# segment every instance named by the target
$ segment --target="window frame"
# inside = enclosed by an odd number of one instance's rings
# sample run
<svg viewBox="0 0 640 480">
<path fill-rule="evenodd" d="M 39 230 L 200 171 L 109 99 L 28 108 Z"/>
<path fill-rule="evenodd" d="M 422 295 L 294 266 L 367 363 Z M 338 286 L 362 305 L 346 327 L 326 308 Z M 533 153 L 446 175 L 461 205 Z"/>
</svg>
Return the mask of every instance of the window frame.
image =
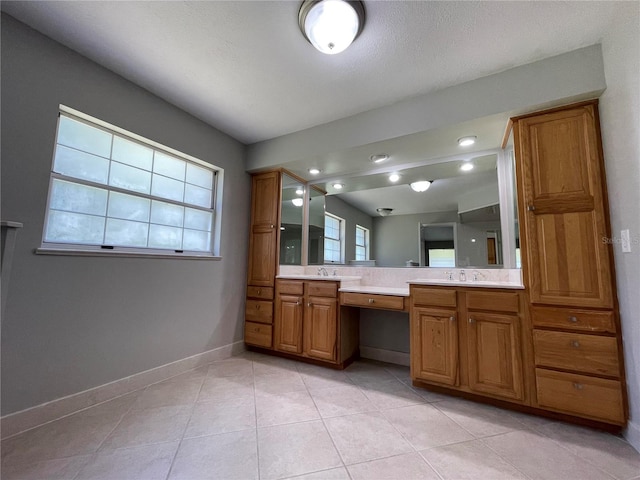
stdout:
<svg viewBox="0 0 640 480">
<path fill-rule="evenodd" d="M 346 262 L 344 260 L 345 256 L 344 247 L 345 243 L 344 239 L 345 235 L 345 220 L 338 216 L 325 211 L 325 228 L 324 233 L 323 258 L 324 264 L 343 264 Z M 334 242 L 339 242 L 340 248 L 340 261 L 327 260 L 326 255 L 326 248 L 327 240 Z M 338 226 L 339 238 L 327 237 L 326 232 L 326 218 L 328 217 L 338 221 Z"/>
<path fill-rule="evenodd" d="M 134 257 L 198 259 L 220 260 L 220 255 L 224 169 L 101 120 L 60 104 L 57 120 L 49 177 L 49 182 L 40 247 L 34 251 L 38 254 L 63 255 Z M 109 192 L 121 193 L 160 202 L 211 212 L 212 218 L 210 247 L 208 251 L 162 249 L 163 248 L 107 245 L 96 245 L 77 243 L 61 243 L 45 241 L 49 221 L 52 190 L 54 180 L 60 180 L 79 185 L 101 188 Z M 147 194 L 89 180 L 67 176 L 54 171 L 61 116 L 80 122 L 151 149 L 180 159 L 211 171 L 213 175 L 212 188 L 212 203 L 209 209 L 182 201 L 178 201 L 152 195 L 151 191 Z M 105 219 L 109 218 L 105 212 Z M 109 158 L 109 162 L 115 161 Z M 181 228 L 184 231 L 184 224 Z"/>
<path fill-rule="evenodd" d="M 355 248 L 355 261 L 368 261 L 370 258 L 370 230 L 360 225 L 356 224 L 355 229 L 355 242 L 354 240 Z M 364 245 L 358 244 L 358 230 L 362 230 L 364 234 L 363 236 L 364 240 Z M 358 248 L 364 248 L 365 258 L 361 259 L 358 258 Z"/>
</svg>

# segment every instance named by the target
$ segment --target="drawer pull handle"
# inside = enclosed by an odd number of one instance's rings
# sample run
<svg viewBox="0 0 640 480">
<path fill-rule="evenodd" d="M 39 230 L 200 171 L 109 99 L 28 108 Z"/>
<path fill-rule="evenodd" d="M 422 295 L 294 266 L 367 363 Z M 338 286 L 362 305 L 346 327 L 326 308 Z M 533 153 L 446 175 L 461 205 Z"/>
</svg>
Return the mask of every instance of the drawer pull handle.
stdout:
<svg viewBox="0 0 640 480">
<path fill-rule="evenodd" d="M 528 211 L 535 211 L 535 206 L 533 205 L 528 205 L 527 208 Z"/>
<path fill-rule="evenodd" d="M 455 316 L 452 316 L 448 319 L 452 322 L 456 321 L 455 320 Z"/>
<path fill-rule="evenodd" d="M 261 295 L 261 289 L 258 289 L 257 291 L 257 295 Z"/>
<path fill-rule="evenodd" d="M 569 322 L 573 323 L 577 323 L 578 320 L 577 317 L 573 316 L 569 316 L 568 318 Z"/>
<path fill-rule="evenodd" d="M 368 301 L 369 304 L 373 304 L 374 303 L 374 299 L 373 298 L 369 298 Z"/>
<path fill-rule="evenodd" d="M 469 323 L 471 324 L 476 322 L 475 321 L 473 318 L 469 317 L 468 322 Z"/>
<path fill-rule="evenodd" d="M 260 306 L 258 303 L 256 306 L 257 311 L 258 310 L 260 310 Z"/>
<path fill-rule="evenodd" d="M 574 348 L 579 348 L 580 346 L 580 345 L 579 341 L 575 340 L 574 340 L 572 341 L 571 342 L 571 346 Z"/>
<path fill-rule="evenodd" d="M 307 307 L 312 307 L 313 305 L 310 301 L 308 304 L 307 302 Z"/>
<path fill-rule="evenodd" d="M 574 382 L 573 385 L 573 387 L 577 390 L 583 390 L 584 387 L 583 384 Z"/>
</svg>

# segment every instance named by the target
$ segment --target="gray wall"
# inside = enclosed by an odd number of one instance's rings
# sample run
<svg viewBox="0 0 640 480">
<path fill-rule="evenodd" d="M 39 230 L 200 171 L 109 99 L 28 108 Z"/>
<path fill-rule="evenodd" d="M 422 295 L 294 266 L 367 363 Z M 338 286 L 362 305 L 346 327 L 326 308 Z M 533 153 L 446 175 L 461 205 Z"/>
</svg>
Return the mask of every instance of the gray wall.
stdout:
<svg viewBox="0 0 640 480">
<path fill-rule="evenodd" d="M 373 223 L 373 242 L 372 258 L 376 260 L 376 266 L 393 267 L 404 267 L 409 259 L 418 262 L 419 248 L 419 233 L 418 224 L 423 223 L 437 223 L 456 222 L 458 217 L 456 212 L 438 212 L 409 215 L 403 215 L 383 217 L 375 217 Z"/>
<path fill-rule="evenodd" d="M 372 220 L 370 216 L 333 195 L 327 195 L 325 198 L 325 206 L 326 212 L 333 214 L 341 218 L 345 221 L 345 261 L 348 265 L 349 260 L 355 260 L 355 229 L 357 224 L 370 230 L 370 244 L 373 244 Z M 370 259 L 376 259 L 371 254 Z M 370 245 L 370 252 L 372 253 L 372 248 Z"/>
<path fill-rule="evenodd" d="M 242 339 L 243 306 L 245 289 L 250 183 L 243 164 L 244 147 L 238 142 L 131 83 L 3 14 L 1 38 L 2 190 L 2 219 L 23 222 L 25 227 L 19 232 L 5 315 L 2 320 L 2 415 L 14 412 Z M 34 255 L 33 250 L 40 246 L 59 103 L 64 104 L 225 169 L 225 179 L 221 261 L 207 261 L 140 258 L 112 258 Z"/>
<path fill-rule="evenodd" d="M 603 145 L 609 195 L 612 231 L 614 240 L 620 239 L 620 230 L 629 228 L 632 240 L 632 253 L 622 253 L 620 243 L 614 243 L 614 252 L 626 365 L 626 374 L 630 405 L 630 422 L 625 436 L 640 450 L 640 298 L 638 294 L 640 283 L 640 82 L 640 2 L 630 2 L 618 7 L 619 17 L 613 21 L 611 30 L 603 37 L 602 46 L 607 89 L 600 99 L 600 105 Z"/>
<path fill-rule="evenodd" d="M 360 345 L 398 352 L 409 353 L 410 336 L 409 335 L 409 314 L 405 312 L 398 312 L 368 309 L 360 309 Z"/>
</svg>

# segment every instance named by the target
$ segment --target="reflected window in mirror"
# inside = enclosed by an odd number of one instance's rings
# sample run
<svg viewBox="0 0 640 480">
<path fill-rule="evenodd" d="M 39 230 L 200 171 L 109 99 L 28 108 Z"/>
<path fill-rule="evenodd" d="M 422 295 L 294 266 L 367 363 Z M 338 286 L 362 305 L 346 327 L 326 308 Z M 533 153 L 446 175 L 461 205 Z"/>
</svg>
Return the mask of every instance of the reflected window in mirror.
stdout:
<svg viewBox="0 0 640 480">
<path fill-rule="evenodd" d="M 369 230 L 359 225 L 356 225 L 355 246 L 355 261 L 364 261 L 369 260 L 370 251 L 369 246 Z"/>
<path fill-rule="evenodd" d="M 324 259 L 325 263 L 344 263 L 344 241 L 344 220 L 336 216 L 327 213 L 325 214 L 324 247 Z"/>
</svg>

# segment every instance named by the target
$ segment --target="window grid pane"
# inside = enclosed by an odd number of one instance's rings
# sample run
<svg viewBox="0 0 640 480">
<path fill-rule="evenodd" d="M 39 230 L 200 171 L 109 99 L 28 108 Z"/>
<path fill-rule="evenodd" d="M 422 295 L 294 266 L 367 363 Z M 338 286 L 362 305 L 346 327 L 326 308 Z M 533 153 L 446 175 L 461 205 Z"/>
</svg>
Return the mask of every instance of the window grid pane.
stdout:
<svg viewBox="0 0 640 480">
<path fill-rule="evenodd" d="M 325 229 L 324 236 L 325 234 L 324 247 L 324 262 L 341 263 L 342 261 L 342 242 L 343 240 L 341 236 L 342 224 L 343 219 L 326 214 L 325 215 Z"/>
<path fill-rule="evenodd" d="M 102 245 L 138 248 L 152 248 L 212 252 L 214 170 L 157 150 L 152 147 L 93 125 L 88 121 L 81 121 L 61 113 L 52 170 L 52 180 L 43 242 L 98 246 Z M 156 200 L 151 197 L 164 198 L 166 202 Z"/>
</svg>

